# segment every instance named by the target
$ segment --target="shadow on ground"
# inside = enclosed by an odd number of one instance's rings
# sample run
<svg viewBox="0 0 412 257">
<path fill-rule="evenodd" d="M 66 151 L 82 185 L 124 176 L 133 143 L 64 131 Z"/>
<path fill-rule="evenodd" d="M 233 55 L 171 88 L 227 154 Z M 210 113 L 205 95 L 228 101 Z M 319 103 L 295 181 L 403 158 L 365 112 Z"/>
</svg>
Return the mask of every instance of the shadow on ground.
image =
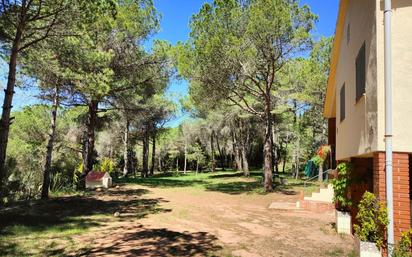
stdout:
<svg viewBox="0 0 412 257">
<path fill-rule="evenodd" d="M 123 220 L 138 219 L 146 217 L 147 215 L 170 211 L 172 210 L 159 207 L 159 204 L 166 201 L 160 198 L 142 198 L 140 197 L 150 192 L 144 189 L 128 189 L 122 188 L 109 190 L 105 192 L 98 192 L 94 193 L 90 196 L 77 196 L 63 197 L 52 199 L 45 201 L 40 200 L 27 202 L 16 203 L 5 207 L 0 210 L 0 256 L 27 256 L 16 242 L 12 242 L 5 240 L 1 240 L 1 238 L 19 236 L 35 236 L 40 237 L 45 233 L 49 233 L 59 237 L 70 231 L 81 231 L 106 225 L 106 222 L 113 218 L 114 212 L 119 212 L 120 216 L 116 219 Z M 52 251 L 59 251 L 50 246 L 50 253 L 43 253 L 42 256 L 52 256 L 57 255 Z"/>
<path fill-rule="evenodd" d="M 146 228 L 141 225 L 132 231 L 126 228 L 119 228 L 119 233 L 114 233 L 119 236 L 110 241 L 106 240 L 98 241 L 90 249 L 84 249 L 78 256 L 104 256 L 108 255 L 115 256 L 211 256 L 210 254 L 223 248 L 218 245 L 218 240 L 215 236 L 205 232 L 197 232 L 193 233 L 187 232 L 177 232 L 166 229 L 156 229 Z"/>
</svg>

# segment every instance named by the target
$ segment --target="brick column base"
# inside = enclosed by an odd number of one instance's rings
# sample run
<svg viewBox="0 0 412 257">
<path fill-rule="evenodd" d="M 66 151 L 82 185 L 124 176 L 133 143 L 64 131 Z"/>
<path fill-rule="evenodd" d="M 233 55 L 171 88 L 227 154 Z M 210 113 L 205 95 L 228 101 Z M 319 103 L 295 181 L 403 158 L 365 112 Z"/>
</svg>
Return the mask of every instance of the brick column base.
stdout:
<svg viewBox="0 0 412 257">
<path fill-rule="evenodd" d="M 411 226 L 410 212 L 409 169 L 409 153 L 393 153 L 393 184 L 394 218 L 395 240 L 397 241 L 400 239 L 403 232 L 408 231 Z M 374 181 L 374 193 L 381 201 L 386 202 L 386 185 L 385 162 L 385 152 L 378 152 L 374 154 L 374 175 L 373 173 Z"/>
</svg>

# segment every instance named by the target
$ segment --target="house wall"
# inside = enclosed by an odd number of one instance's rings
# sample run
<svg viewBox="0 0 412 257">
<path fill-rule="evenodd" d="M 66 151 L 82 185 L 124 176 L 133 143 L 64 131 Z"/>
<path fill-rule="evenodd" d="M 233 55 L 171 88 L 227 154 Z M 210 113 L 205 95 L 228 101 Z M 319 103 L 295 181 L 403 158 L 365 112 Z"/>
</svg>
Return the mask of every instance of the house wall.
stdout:
<svg viewBox="0 0 412 257">
<path fill-rule="evenodd" d="M 411 226 L 411 214 L 410 199 L 409 176 L 409 155 L 404 153 L 394 153 L 393 158 L 393 196 L 394 218 L 394 227 L 395 239 L 396 241 L 400 240 L 402 233 L 408 231 Z M 384 152 L 374 152 L 373 171 L 373 193 L 378 196 L 381 201 L 385 202 L 386 200 L 385 154 Z"/>
<path fill-rule="evenodd" d="M 394 151 L 412 153 L 412 73 L 411 69 L 412 65 L 412 2 L 409 0 L 392 0 L 393 9 L 392 28 L 392 52 L 393 56 L 392 60 L 393 78 L 393 143 Z M 377 64 L 378 74 L 378 132 L 378 151 L 385 151 L 385 145 L 384 137 L 385 133 L 385 102 L 384 65 L 384 5 L 382 0 L 376 0 L 378 9 L 377 16 L 377 40 L 378 44 L 377 51 L 378 60 Z"/>
<path fill-rule="evenodd" d="M 347 8 L 341 46 L 338 60 L 335 83 L 336 105 L 336 156 L 337 160 L 344 160 L 356 156 L 360 156 L 370 154 L 378 149 L 377 134 L 378 134 L 377 101 L 377 78 L 376 74 L 377 68 L 376 52 L 377 54 L 376 39 L 376 0 L 350 0 Z M 355 63 L 358 53 L 364 42 L 366 43 L 366 92 L 365 96 L 356 101 L 356 68 Z M 345 83 L 345 93 L 346 117 L 341 123 L 340 114 L 340 90 Z M 350 41 L 347 40 L 348 23 L 350 26 Z"/>
</svg>

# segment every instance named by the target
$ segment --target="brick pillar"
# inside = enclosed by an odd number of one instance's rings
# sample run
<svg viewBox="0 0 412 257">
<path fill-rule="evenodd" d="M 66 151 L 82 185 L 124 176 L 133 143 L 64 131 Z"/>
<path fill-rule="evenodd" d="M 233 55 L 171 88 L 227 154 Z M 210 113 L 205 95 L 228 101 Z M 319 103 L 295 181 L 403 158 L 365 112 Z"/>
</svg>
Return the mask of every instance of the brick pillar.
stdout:
<svg viewBox="0 0 412 257">
<path fill-rule="evenodd" d="M 394 218 L 395 240 L 397 241 L 401 238 L 401 233 L 409 230 L 411 223 L 410 217 L 409 176 L 409 154 L 405 153 L 394 153 L 393 158 L 393 176 Z M 374 153 L 374 194 L 382 201 L 386 202 L 386 189 L 385 158 L 385 152 Z"/>
<path fill-rule="evenodd" d="M 363 194 L 367 191 L 372 192 L 373 190 L 373 158 L 351 158 L 352 170 L 351 174 L 351 178 L 357 182 L 350 186 L 349 194 L 353 205 L 351 209 L 352 225 L 357 224 L 356 217 L 359 211 L 357 207 L 362 199 Z"/>
</svg>

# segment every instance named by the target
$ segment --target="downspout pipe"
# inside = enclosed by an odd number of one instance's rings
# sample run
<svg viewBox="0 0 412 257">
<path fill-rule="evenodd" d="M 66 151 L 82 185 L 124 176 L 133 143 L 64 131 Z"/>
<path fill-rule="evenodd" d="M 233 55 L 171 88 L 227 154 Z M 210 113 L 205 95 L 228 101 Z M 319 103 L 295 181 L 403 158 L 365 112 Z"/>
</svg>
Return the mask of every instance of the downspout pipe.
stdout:
<svg viewBox="0 0 412 257">
<path fill-rule="evenodd" d="M 394 243 L 394 229 L 393 194 L 393 150 L 392 141 L 393 137 L 392 124 L 392 52 L 391 27 L 392 5 L 391 0 L 385 0 L 384 5 L 384 38 L 385 80 L 385 149 L 386 161 L 385 165 L 386 171 L 386 199 L 389 221 L 387 234 L 388 236 L 388 244 L 389 256 L 392 256 Z"/>
</svg>

